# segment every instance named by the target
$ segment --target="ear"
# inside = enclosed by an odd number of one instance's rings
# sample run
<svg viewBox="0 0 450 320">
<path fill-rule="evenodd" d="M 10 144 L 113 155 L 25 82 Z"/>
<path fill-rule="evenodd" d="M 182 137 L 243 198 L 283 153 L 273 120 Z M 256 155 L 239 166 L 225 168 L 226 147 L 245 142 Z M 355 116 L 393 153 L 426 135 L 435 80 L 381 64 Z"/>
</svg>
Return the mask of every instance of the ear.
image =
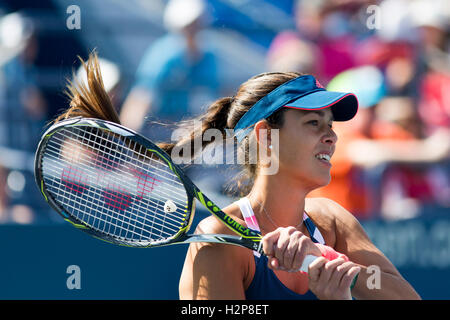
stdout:
<svg viewBox="0 0 450 320">
<path fill-rule="evenodd" d="M 255 124 L 254 129 L 257 142 L 260 147 L 267 149 L 271 146 L 272 142 L 271 141 L 271 131 L 272 127 L 270 126 L 266 120 L 261 120 Z"/>
</svg>

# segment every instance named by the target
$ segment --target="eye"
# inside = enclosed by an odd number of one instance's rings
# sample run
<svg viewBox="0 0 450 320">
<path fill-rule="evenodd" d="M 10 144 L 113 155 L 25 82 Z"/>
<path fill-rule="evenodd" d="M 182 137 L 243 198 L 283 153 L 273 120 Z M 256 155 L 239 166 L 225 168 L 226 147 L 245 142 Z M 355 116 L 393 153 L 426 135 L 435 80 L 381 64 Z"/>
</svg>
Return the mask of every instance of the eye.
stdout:
<svg viewBox="0 0 450 320">
<path fill-rule="evenodd" d="M 307 122 L 309 123 L 307 124 L 310 124 L 314 126 L 318 126 L 319 125 L 319 121 L 317 120 L 311 120 Z"/>
</svg>

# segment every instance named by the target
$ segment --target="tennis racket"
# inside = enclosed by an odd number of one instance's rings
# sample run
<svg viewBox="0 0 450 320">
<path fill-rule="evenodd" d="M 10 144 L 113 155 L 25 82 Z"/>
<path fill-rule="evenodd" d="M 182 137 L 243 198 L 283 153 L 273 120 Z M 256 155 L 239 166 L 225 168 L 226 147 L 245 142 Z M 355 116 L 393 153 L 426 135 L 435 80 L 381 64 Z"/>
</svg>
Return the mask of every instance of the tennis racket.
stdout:
<svg viewBox="0 0 450 320">
<path fill-rule="evenodd" d="M 224 243 L 241 246 L 263 254 L 260 233 L 243 226 L 226 214 L 199 189 L 172 160 L 169 155 L 152 142 L 133 131 L 118 124 L 97 119 L 77 117 L 59 122 L 50 127 L 43 135 L 37 149 L 35 160 L 35 173 L 36 181 L 44 198 L 63 218 L 74 226 L 101 240 L 120 245 L 134 247 L 155 247 L 181 243 L 200 242 Z M 221 234 L 188 234 L 195 212 L 195 199 L 201 202 L 207 210 L 238 235 L 236 236 Z M 307 272 L 308 266 L 317 256 L 307 256 L 300 270 Z"/>
</svg>

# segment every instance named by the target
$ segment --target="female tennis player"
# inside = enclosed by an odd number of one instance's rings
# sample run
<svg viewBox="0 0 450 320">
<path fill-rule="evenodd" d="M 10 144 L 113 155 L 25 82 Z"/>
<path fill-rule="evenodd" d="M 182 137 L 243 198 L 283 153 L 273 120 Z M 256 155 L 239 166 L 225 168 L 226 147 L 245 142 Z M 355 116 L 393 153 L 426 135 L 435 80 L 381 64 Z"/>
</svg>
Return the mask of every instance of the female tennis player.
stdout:
<svg viewBox="0 0 450 320">
<path fill-rule="evenodd" d="M 221 99 L 212 104 L 203 120 L 204 129 L 213 128 L 221 130 L 234 129 L 237 140 L 242 143 L 253 140 L 270 155 L 270 164 L 247 165 L 249 192 L 237 202 L 230 205 L 223 210 L 239 222 L 263 233 L 263 248 L 268 257 L 260 256 L 242 248 L 228 245 L 197 243 L 190 245 L 180 280 L 179 291 L 181 299 L 350 299 L 416 299 L 420 297 L 393 265 L 372 243 L 354 216 L 338 204 L 328 199 L 306 197 L 308 193 L 329 183 L 330 177 L 331 159 L 336 146 L 337 137 L 332 128 L 333 121 L 345 121 L 351 119 L 357 111 L 357 98 L 352 94 L 326 91 L 313 76 L 294 73 L 266 73 L 254 77 L 242 84 L 235 96 Z M 198 233 L 231 233 L 224 225 L 212 216 L 200 222 L 197 229 Z M 372 274 L 367 272 L 367 268 L 373 265 L 378 266 L 380 287 L 367 286 L 367 280 Z M 310 264 L 308 273 L 296 272 L 307 254 L 321 257 Z M 279 170 L 274 174 L 268 173 L 268 169 L 275 162 Z M 272 130 L 278 130 L 279 141 L 272 140 Z M 357 275 L 356 283 L 351 284 Z"/>
<path fill-rule="evenodd" d="M 357 111 L 357 98 L 352 94 L 332 92 L 324 90 L 313 76 L 294 73 L 266 73 L 254 77 L 242 84 L 235 96 L 222 98 L 213 103 L 202 117 L 202 133 L 211 128 L 218 129 L 225 134 L 226 129 L 234 129 L 237 140 L 242 144 L 254 141 L 269 154 L 270 163 L 246 164 L 245 169 L 248 174 L 248 179 L 241 191 L 246 196 L 222 210 L 239 222 L 263 233 L 263 249 L 267 256 L 260 256 L 245 248 L 229 245 L 205 243 L 193 243 L 189 247 L 179 285 L 180 299 L 353 299 L 419 299 L 418 295 L 387 258 L 376 248 L 352 214 L 331 200 L 319 198 L 306 198 L 307 194 L 316 188 L 326 185 L 330 180 L 330 161 L 336 146 L 337 138 L 332 128 L 333 121 L 343 121 L 351 119 Z M 76 116 L 93 117 L 119 123 L 119 118 L 103 86 L 96 55 L 92 54 L 85 66 L 88 82 L 86 87 L 69 85 L 70 108 L 59 119 Z M 222 223 L 212 216 L 200 222 L 195 232 L 234 234 Z M 367 287 L 367 279 L 373 275 L 367 272 L 368 267 L 373 265 L 379 268 L 379 288 Z M 309 265 L 308 273 L 298 272 L 304 257 L 310 254 L 320 257 Z M 176 143 L 167 143 L 159 145 L 170 154 Z M 196 137 L 194 132 L 179 143 L 185 144 Z M 267 171 L 274 162 L 279 169 L 275 173 Z"/>
</svg>

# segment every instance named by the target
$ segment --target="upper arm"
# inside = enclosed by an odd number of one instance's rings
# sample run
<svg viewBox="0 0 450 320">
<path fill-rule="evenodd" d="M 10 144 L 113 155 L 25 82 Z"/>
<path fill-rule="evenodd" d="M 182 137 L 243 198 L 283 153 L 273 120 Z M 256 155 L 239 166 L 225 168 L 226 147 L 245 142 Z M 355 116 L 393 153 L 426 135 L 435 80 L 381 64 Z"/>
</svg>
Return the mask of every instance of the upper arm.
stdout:
<svg viewBox="0 0 450 320">
<path fill-rule="evenodd" d="M 377 265 L 383 271 L 395 275 L 400 275 L 396 268 L 389 260 L 373 243 L 357 219 L 347 210 L 332 200 L 327 200 L 326 206 L 333 214 L 335 221 L 335 230 L 336 240 L 334 248 L 337 251 L 347 255 L 350 260 L 364 266 Z"/>
<path fill-rule="evenodd" d="M 213 243 L 193 243 L 189 246 L 180 280 L 179 287 L 179 291 L 180 299 L 232 299 L 236 300 L 241 299 L 245 299 L 245 294 L 244 283 L 247 271 L 245 264 L 245 256 L 247 249 L 231 245 Z M 214 231 L 209 233 L 225 233 L 223 232 L 218 232 Z"/>
<path fill-rule="evenodd" d="M 218 244 L 195 244 L 190 245 L 180 280 L 179 289 L 180 299 L 231 299 L 236 300 L 245 298 L 242 272 L 237 267 L 238 264 L 232 251 L 233 247 L 228 245 Z"/>
</svg>

